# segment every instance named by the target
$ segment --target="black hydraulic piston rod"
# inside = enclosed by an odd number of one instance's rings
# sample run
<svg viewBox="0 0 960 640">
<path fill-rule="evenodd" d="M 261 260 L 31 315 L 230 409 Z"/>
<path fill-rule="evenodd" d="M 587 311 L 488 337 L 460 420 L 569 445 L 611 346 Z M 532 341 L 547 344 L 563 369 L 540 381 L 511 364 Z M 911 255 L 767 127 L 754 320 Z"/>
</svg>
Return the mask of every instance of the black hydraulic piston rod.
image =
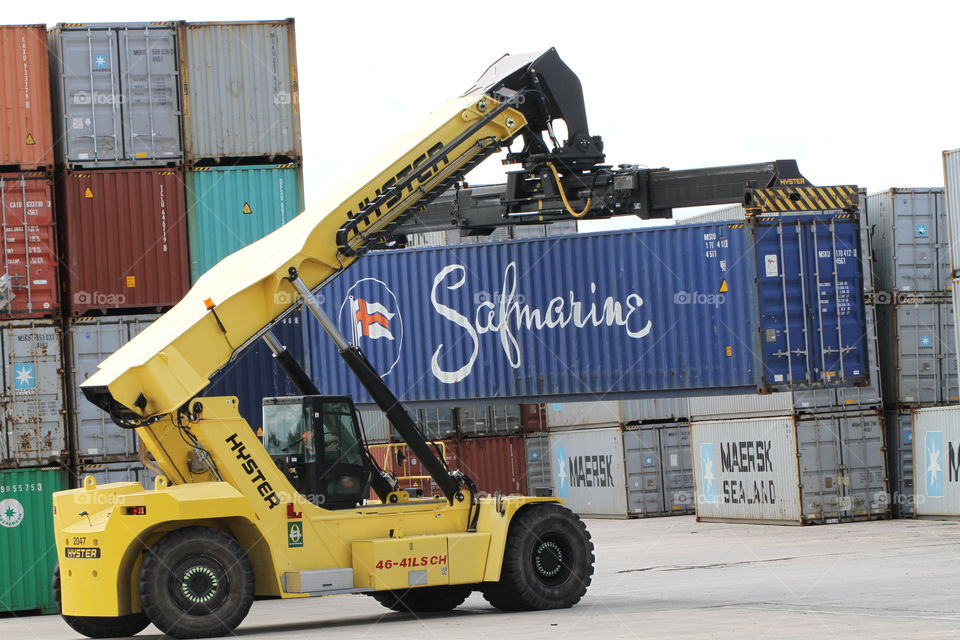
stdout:
<svg viewBox="0 0 960 640">
<path fill-rule="evenodd" d="M 321 395 L 319 390 L 306 372 L 285 346 L 278 341 L 271 331 L 267 331 L 261 337 L 271 350 L 277 364 L 289 378 L 301 395 Z"/>
<path fill-rule="evenodd" d="M 420 431 L 406 409 L 385 383 L 359 348 L 349 343 L 317 301 L 309 289 L 300 278 L 296 269 L 291 266 L 288 279 L 301 296 L 306 306 L 333 341 L 340 355 L 351 369 L 396 430 L 422 464 L 449 502 L 465 499 L 459 487 L 465 485 L 470 486 L 469 480 L 459 471 L 451 472 L 437 456 L 429 443 Z"/>
</svg>

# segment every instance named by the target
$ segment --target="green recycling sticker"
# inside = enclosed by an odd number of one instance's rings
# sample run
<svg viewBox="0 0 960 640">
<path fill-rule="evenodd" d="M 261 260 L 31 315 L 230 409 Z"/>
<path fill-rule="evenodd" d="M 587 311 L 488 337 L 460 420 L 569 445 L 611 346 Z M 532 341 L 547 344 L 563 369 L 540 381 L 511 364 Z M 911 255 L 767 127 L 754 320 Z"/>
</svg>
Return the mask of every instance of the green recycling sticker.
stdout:
<svg viewBox="0 0 960 640">
<path fill-rule="evenodd" d="M 288 528 L 288 547 L 292 548 L 297 547 L 303 547 L 303 524 L 299 521 L 287 522 Z"/>
</svg>

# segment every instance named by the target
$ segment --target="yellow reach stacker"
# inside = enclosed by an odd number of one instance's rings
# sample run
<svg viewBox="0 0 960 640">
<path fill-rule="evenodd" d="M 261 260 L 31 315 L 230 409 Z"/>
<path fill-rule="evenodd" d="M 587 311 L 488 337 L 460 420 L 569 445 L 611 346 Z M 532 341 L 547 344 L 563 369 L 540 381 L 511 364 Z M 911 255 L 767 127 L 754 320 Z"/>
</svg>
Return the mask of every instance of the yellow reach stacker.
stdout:
<svg viewBox="0 0 960 640">
<path fill-rule="evenodd" d="M 80 488 L 55 494 L 54 505 L 59 567 L 53 581 L 65 621 L 88 637 L 132 636 L 151 623 L 175 638 L 199 638 L 229 634 L 245 617 L 254 599 L 366 593 L 393 610 L 419 612 L 453 610 L 474 590 L 502 611 L 570 608 L 584 596 L 593 574 L 593 546 L 583 522 L 555 497 L 480 497 L 467 474 L 447 467 L 361 352 L 343 336 L 312 295 L 370 249 L 390 245 L 403 229 L 428 221 L 431 203 L 489 155 L 518 142 L 504 162 L 515 166 L 491 216 L 483 221 L 444 219 L 441 224 L 484 227 L 630 214 L 642 218 L 671 216 L 669 206 L 758 201 L 776 211 L 778 185 L 806 184 L 791 161 L 679 172 L 604 165 L 602 138 L 589 135 L 580 81 L 552 50 L 537 54 L 501 57 L 465 94 L 442 105 L 417 128 L 327 198 L 266 237 L 228 257 L 202 276 L 181 302 L 102 363 L 82 387 L 85 397 L 108 413 L 120 428 L 136 429 L 160 474 L 151 490 L 136 483 L 98 484 L 88 476 Z M 305 304 L 442 493 L 442 498 L 412 496 L 375 463 L 364 442 L 356 410 L 350 397 L 324 396 L 270 331 L 270 326 Z M 197 397 L 214 374 L 257 339 L 265 340 L 303 395 L 264 400 L 262 442 L 239 413 L 235 397 Z M 553 121 L 564 121 L 568 137 L 561 144 L 554 135 Z M 780 200 L 797 210 L 797 198 Z M 365 500 L 372 489 L 380 500 Z"/>
</svg>

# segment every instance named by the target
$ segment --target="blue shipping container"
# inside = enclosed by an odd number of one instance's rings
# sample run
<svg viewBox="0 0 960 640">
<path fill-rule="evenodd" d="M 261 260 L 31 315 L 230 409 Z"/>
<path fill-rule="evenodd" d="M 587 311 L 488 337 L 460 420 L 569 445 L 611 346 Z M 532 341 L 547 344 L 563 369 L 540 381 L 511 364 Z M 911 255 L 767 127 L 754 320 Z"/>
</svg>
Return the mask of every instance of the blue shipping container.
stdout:
<svg viewBox="0 0 960 640">
<path fill-rule="evenodd" d="M 280 165 L 258 165 L 223 167 L 197 167 L 186 170 L 187 210 L 191 281 L 195 282 L 200 276 L 225 257 L 269 234 L 299 214 L 304 209 L 301 169 L 297 164 Z"/>
<path fill-rule="evenodd" d="M 237 396 L 239 400 L 239 411 L 255 431 L 262 425 L 262 398 L 300 394 L 274 360 L 271 350 L 262 340 L 257 340 L 212 377 L 210 385 L 202 392 L 201 396 Z M 309 365 L 305 361 L 304 326 L 300 312 L 294 312 L 273 326 L 272 331 L 276 337 L 306 369 Z"/>
<path fill-rule="evenodd" d="M 808 387 L 847 386 L 866 382 L 865 322 L 857 220 L 845 215 L 804 215 L 744 222 L 715 223 L 482 244 L 371 253 L 319 292 L 321 303 L 348 337 L 359 345 L 402 401 L 427 404 L 511 398 L 537 402 L 559 395 L 574 399 L 746 393 Z M 323 393 L 349 393 L 360 403 L 371 402 L 312 317 L 305 324 L 312 375 Z"/>
</svg>

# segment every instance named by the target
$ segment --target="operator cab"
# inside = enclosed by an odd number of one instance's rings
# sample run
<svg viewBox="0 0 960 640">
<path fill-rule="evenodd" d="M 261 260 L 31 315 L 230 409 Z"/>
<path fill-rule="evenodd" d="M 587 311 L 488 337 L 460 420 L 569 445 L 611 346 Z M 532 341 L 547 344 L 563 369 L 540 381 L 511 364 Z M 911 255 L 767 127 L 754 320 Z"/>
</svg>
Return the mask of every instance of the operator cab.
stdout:
<svg viewBox="0 0 960 640">
<path fill-rule="evenodd" d="M 328 509 L 344 509 L 353 508 L 362 503 L 369 490 L 372 467 L 363 443 L 359 417 L 351 398 L 347 396 L 323 396 L 316 395 L 263 398 L 263 443 L 269 454 L 297 491 L 313 504 Z"/>
</svg>

